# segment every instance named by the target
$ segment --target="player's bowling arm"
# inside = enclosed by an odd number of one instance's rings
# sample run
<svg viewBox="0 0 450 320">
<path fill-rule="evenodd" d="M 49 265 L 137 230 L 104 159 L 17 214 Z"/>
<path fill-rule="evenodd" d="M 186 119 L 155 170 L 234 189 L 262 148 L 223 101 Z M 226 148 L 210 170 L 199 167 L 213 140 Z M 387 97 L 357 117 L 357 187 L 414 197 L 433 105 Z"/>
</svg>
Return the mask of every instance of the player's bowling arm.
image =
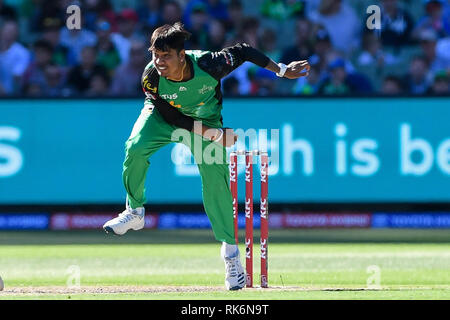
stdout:
<svg viewBox="0 0 450 320">
<path fill-rule="evenodd" d="M 233 46 L 225 48 L 217 52 L 212 52 L 201 57 L 198 61 L 198 66 L 218 81 L 230 73 L 241 65 L 246 61 L 251 62 L 259 66 L 264 67 L 268 64 L 270 59 L 266 55 L 244 43 L 239 43 Z"/>
<path fill-rule="evenodd" d="M 282 64 L 278 64 L 271 59 L 262 52 L 252 47 L 245 43 L 239 43 L 233 46 L 225 48 L 218 52 L 213 52 L 200 58 L 198 63 L 200 67 L 216 79 L 218 80 L 226 76 L 245 62 L 248 61 L 254 64 L 271 71 L 282 77 L 293 79 L 308 75 L 309 68 L 309 64 L 306 60 L 302 61 L 295 61 L 286 66 Z"/>
<path fill-rule="evenodd" d="M 193 132 L 204 137 L 205 139 L 217 142 L 227 147 L 233 145 L 237 138 L 232 129 L 218 129 L 207 126 L 200 122 L 196 123 L 194 119 L 182 113 L 160 97 L 157 97 L 151 101 L 165 121 L 170 124 Z"/>
</svg>

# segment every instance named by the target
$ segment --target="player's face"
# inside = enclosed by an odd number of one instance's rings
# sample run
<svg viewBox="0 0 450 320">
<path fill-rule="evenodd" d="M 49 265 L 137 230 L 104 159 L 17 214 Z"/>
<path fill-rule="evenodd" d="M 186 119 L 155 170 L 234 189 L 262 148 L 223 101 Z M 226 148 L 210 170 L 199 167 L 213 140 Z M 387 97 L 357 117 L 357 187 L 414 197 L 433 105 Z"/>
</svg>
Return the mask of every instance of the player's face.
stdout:
<svg viewBox="0 0 450 320">
<path fill-rule="evenodd" d="M 174 49 L 170 49 L 169 51 L 162 51 L 155 49 L 152 52 L 153 58 L 153 62 L 156 68 L 159 75 L 163 77 L 169 77 L 173 78 L 175 77 L 179 77 L 180 68 L 184 65 L 181 62 L 184 56 L 184 50 L 179 53 Z"/>
</svg>

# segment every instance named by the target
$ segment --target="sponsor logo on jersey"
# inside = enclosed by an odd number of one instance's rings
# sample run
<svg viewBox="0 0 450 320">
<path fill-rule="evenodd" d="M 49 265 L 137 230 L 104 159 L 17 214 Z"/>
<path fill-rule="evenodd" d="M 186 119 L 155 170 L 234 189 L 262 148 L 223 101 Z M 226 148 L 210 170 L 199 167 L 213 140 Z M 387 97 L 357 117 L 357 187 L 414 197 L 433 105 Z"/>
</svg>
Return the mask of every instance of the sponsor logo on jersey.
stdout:
<svg viewBox="0 0 450 320">
<path fill-rule="evenodd" d="M 213 88 L 212 86 L 203 85 L 203 87 L 197 91 L 201 94 L 204 94 L 214 89 Z"/>
<path fill-rule="evenodd" d="M 161 94 L 161 97 L 164 99 L 170 100 L 174 100 L 178 98 L 178 97 L 177 93 L 172 93 L 174 94 Z"/>
<path fill-rule="evenodd" d="M 144 90 L 147 90 L 153 93 L 156 93 L 157 92 L 157 88 L 156 87 L 152 87 L 149 81 L 148 76 L 144 76 L 146 77 L 143 80 L 143 86 Z"/>
</svg>

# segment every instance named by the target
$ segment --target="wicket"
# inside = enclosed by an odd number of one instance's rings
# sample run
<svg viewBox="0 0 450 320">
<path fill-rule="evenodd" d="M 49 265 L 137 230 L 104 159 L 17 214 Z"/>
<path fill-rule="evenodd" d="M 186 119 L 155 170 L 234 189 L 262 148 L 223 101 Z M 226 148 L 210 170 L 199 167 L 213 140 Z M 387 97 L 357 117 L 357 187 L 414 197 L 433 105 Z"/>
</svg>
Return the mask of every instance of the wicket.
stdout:
<svg viewBox="0 0 450 320">
<path fill-rule="evenodd" d="M 260 155 L 261 165 L 260 167 L 261 181 L 260 216 L 261 222 L 261 235 L 260 239 L 261 251 L 261 271 L 260 282 L 262 288 L 268 288 L 268 156 L 267 152 L 255 151 L 236 151 L 230 153 L 230 184 L 233 202 L 233 213 L 236 244 L 238 244 L 238 197 L 237 178 L 238 174 L 237 169 L 237 159 L 238 155 L 245 155 L 245 235 L 246 257 L 246 287 L 253 288 L 253 157 Z"/>
</svg>

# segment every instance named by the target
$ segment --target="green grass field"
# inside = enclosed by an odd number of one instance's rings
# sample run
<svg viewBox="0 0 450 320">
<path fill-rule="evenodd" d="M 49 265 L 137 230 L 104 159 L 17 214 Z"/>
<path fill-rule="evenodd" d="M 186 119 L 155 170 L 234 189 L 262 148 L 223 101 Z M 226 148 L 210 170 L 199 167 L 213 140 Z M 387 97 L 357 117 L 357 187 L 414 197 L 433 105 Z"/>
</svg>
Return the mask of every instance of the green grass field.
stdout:
<svg viewBox="0 0 450 320">
<path fill-rule="evenodd" d="M 0 275 L 4 280 L 5 288 L 0 294 L 0 299 L 212 299 L 262 299 L 266 300 L 285 299 L 450 299 L 450 232 L 446 230 L 337 230 L 271 230 L 269 246 L 269 289 L 248 288 L 235 292 L 227 292 L 224 288 L 224 265 L 219 255 L 220 244 L 214 241 L 210 230 L 187 230 L 169 231 L 155 230 L 131 232 L 121 237 L 107 235 L 100 231 L 54 232 L 0 232 Z M 259 286 L 259 245 L 255 233 L 254 282 Z M 67 283 L 76 284 L 71 280 L 79 269 L 80 288 L 67 287 Z M 380 279 L 379 287 L 369 278 Z M 244 249 L 240 243 L 242 263 Z"/>
</svg>

